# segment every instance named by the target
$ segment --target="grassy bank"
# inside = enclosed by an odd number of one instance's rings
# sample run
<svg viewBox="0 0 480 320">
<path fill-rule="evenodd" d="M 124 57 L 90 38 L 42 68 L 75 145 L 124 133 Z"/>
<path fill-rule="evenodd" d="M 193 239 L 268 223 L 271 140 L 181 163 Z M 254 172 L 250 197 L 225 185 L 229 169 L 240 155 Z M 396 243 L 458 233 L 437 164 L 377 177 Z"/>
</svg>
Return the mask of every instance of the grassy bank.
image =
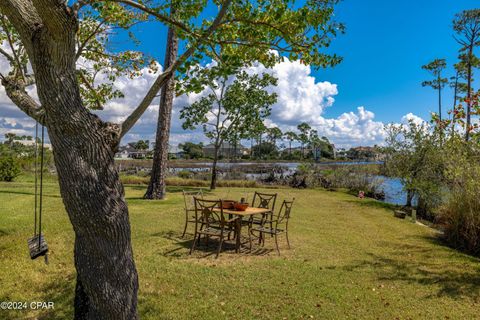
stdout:
<svg viewBox="0 0 480 320">
<path fill-rule="evenodd" d="M 202 248 L 192 256 L 187 255 L 192 237 L 180 238 L 182 226 L 182 187 L 172 186 L 167 201 L 146 201 L 141 199 L 146 186 L 126 186 L 126 197 L 129 204 L 134 252 L 140 279 L 139 310 L 142 319 L 300 319 L 305 318 L 328 319 L 480 319 L 480 261 L 437 243 L 434 230 L 403 220 L 396 219 L 379 203 L 372 200 L 360 200 L 344 193 L 319 190 L 278 189 L 281 199 L 296 197 L 291 224 L 291 250 L 285 249 L 285 242 L 281 241 L 282 256 L 277 256 L 272 242 L 268 240 L 265 248 L 256 248 L 253 253 L 234 254 L 230 244 L 217 260 L 212 257 L 213 247 L 208 250 Z M 50 263 L 47 267 L 41 260 L 31 261 L 28 256 L 26 241 L 33 231 L 33 187 L 29 181 L 0 184 L 0 301 L 53 301 L 56 309 L 47 311 L 0 311 L 0 319 L 61 319 L 72 318 L 72 301 L 74 293 L 75 275 L 73 264 L 73 232 L 54 181 L 47 182 L 45 189 L 45 234 L 51 250 Z M 221 188 L 210 196 L 237 198 L 251 191 L 242 188 L 230 189 Z"/>
</svg>

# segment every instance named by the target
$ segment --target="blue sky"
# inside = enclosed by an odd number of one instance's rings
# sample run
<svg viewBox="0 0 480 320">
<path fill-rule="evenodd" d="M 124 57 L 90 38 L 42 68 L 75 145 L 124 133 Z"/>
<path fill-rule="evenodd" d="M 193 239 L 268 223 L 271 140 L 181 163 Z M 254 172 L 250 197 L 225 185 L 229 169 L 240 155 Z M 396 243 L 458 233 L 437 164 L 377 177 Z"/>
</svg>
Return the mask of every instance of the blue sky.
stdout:
<svg viewBox="0 0 480 320">
<path fill-rule="evenodd" d="M 344 0 L 337 8 L 337 19 L 347 24 L 347 33 L 334 41 L 331 50 L 344 57 L 344 61 L 334 69 L 320 70 L 313 73 L 317 79 L 326 79 L 338 85 L 339 94 L 335 97 L 336 103 L 324 114 L 333 117 L 351 109 L 353 105 L 363 105 L 376 114 L 376 119 L 385 122 L 396 121 L 409 111 L 427 120 L 430 112 L 438 110 L 435 92 L 429 88 L 422 88 L 420 84 L 430 76 L 420 67 L 436 58 L 446 58 L 449 65 L 456 63 L 458 46 L 453 37 L 451 22 L 455 14 L 466 9 L 478 8 L 480 4 L 478 0 L 391 0 L 387 1 L 377 0 Z M 453 98 L 450 92 L 446 92 L 444 98 L 446 106 L 451 107 Z M 451 68 L 448 73 L 454 74 Z"/>
</svg>

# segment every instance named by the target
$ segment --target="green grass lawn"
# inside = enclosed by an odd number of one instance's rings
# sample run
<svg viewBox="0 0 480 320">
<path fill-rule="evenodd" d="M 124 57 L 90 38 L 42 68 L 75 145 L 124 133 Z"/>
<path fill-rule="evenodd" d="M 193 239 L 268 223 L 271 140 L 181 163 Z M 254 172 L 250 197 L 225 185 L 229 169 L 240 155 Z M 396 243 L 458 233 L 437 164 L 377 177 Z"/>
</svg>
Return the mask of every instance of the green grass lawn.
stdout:
<svg viewBox="0 0 480 320">
<path fill-rule="evenodd" d="M 276 255 L 273 242 L 268 239 L 265 248 L 256 248 L 252 254 L 245 252 L 235 255 L 230 244 L 217 260 L 213 258 L 214 246 L 208 250 L 202 248 L 190 257 L 188 253 L 192 237 L 180 238 L 183 221 L 181 188 L 172 189 L 166 201 L 146 201 L 141 199 L 145 186 L 131 186 L 126 189 L 132 227 L 133 247 L 140 280 L 139 311 L 142 319 L 453 319 L 480 319 L 480 260 L 450 249 L 437 242 L 435 230 L 393 217 L 392 213 L 376 201 L 356 198 L 343 193 L 318 190 L 277 189 L 281 200 L 286 197 L 296 197 L 291 223 L 291 250 L 287 250 L 285 240 L 281 240 L 281 256 Z M 44 311 L 0 311 L 0 319 L 61 319 L 72 318 L 75 277 L 73 262 L 73 232 L 54 181 L 46 184 L 44 228 L 50 251 L 48 267 L 40 259 L 33 261 L 29 259 L 26 241 L 33 231 L 33 188 L 30 182 L 0 183 L 0 301 L 53 301 L 56 309 Z M 238 198 L 253 189 L 231 189 L 227 198 Z M 228 189 L 219 189 L 213 196 L 226 196 Z"/>
</svg>

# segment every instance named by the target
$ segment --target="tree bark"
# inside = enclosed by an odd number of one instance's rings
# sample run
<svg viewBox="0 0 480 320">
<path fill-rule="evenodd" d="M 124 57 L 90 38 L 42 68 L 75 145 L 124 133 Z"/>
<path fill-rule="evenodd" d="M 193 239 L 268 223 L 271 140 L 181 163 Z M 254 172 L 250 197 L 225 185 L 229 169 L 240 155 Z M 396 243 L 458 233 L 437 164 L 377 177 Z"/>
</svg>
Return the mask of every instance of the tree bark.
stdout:
<svg viewBox="0 0 480 320">
<path fill-rule="evenodd" d="M 457 71 L 455 76 L 454 93 L 453 101 L 452 114 L 451 133 L 452 137 L 454 136 L 455 130 L 455 123 L 454 118 L 455 120 L 455 115 L 454 111 L 457 104 L 458 88 L 458 84 L 459 72 Z"/>
<path fill-rule="evenodd" d="M 52 105 L 47 108 L 46 123 L 52 145 L 62 198 L 75 232 L 74 260 L 78 278 L 75 303 L 76 319 L 136 319 L 138 280 L 132 252 L 128 211 L 124 196 L 124 190 L 114 163 L 114 154 L 119 142 L 111 137 L 119 134 L 119 127 L 103 123 L 95 116 L 83 110 L 74 71 L 66 74 L 54 70 L 49 74 L 36 68 L 36 74 L 40 100 L 55 102 L 55 110 Z M 70 110 L 72 114 L 58 113 L 57 109 Z M 45 85 L 58 87 L 53 90 L 43 90 Z"/>
<path fill-rule="evenodd" d="M 216 189 L 217 175 L 217 171 L 218 153 L 219 149 L 221 146 L 221 144 L 215 143 L 214 157 L 211 170 L 212 172 L 210 188 L 212 190 Z"/>
<path fill-rule="evenodd" d="M 469 141 L 470 134 L 471 116 L 471 94 L 472 72 L 472 68 L 473 48 L 474 44 L 472 43 L 469 47 L 468 59 L 467 68 L 467 100 L 466 121 L 466 126 L 465 141 Z"/>
<path fill-rule="evenodd" d="M 407 196 L 406 203 L 406 207 L 412 207 L 412 202 L 414 195 L 414 191 L 410 189 L 408 190 L 407 191 Z"/>
<path fill-rule="evenodd" d="M 438 89 L 438 95 L 439 113 L 439 120 L 442 121 L 442 107 L 441 90 L 442 90 L 441 85 L 441 77 L 439 74 L 438 79 L 439 86 Z"/>
<path fill-rule="evenodd" d="M 164 199 L 166 194 L 166 179 L 168 159 L 169 138 L 170 132 L 173 103 L 175 92 L 175 82 L 173 74 L 162 90 L 159 108 L 159 116 L 157 124 L 157 129 L 156 138 L 153 161 L 149 185 L 144 196 L 145 199 Z M 169 28 L 168 35 L 164 68 L 168 68 L 177 58 L 178 48 L 178 41 L 174 28 Z"/>
</svg>

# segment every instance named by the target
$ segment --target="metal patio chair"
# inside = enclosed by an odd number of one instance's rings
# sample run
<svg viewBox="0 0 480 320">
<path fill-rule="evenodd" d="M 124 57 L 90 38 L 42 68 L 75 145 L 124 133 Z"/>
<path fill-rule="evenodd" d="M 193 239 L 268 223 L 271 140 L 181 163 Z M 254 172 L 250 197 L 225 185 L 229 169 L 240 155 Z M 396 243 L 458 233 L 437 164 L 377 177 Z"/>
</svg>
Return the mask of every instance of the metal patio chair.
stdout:
<svg viewBox="0 0 480 320">
<path fill-rule="evenodd" d="M 276 199 L 278 194 L 276 193 L 272 194 L 262 193 L 256 191 L 253 198 L 252 203 L 252 207 L 266 208 L 271 210 L 270 211 L 268 214 L 273 215 L 273 214 L 275 207 Z M 263 219 L 255 218 L 257 217 L 252 217 L 252 221 L 250 221 L 254 224 L 262 224 Z"/>
<path fill-rule="evenodd" d="M 265 220 L 272 220 L 274 210 L 277 197 L 278 193 L 270 194 L 266 193 L 262 193 L 255 191 L 252 202 L 252 207 L 266 208 L 271 210 L 267 213 L 262 216 L 263 217 L 258 217 L 252 216 L 249 220 L 244 222 L 245 225 L 262 225 Z M 261 243 L 262 239 L 260 234 L 259 243 Z"/>
<path fill-rule="evenodd" d="M 288 247 L 290 249 L 290 245 L 288 235 L 288 228 L 291 211 L 295 198 L 290 201 L 284 200 L 279 210 L 277 215 L 271 216 L 267 216 L 264 220 L 262 225 L 257 225 L 251 224 L 249 228 L 249 232 L 250 250 L 252 250 L 252 236 L 256 236 L 262 240 L 264 245 L 265 238 L 262 234 L 268 234 L 272 235 L 275 239 L 276 248 L 279 255 L 280 255 L 280 252 L 278 244 L 278 236 L 285 234 Z M 268 217 L 272 217 L 271 221 Z"/>
<path fill-rule="evenodd" d="M 183 234 L 182 233 L 182 238 L 185 236 L 187 228 L 189 223 L 194 223 L 196 222 L 195 213 L 195 208 L 194 199 L 195 197 L 203 199 L 203 192 L 201 188 L 200 190 L 192 191 L 187 191 L 183 190 L 184 203 L 185 219 L 185 224 Z"/>
<path fill-rule="evenodd" d="M 190 255 L 193 252 L 202 235 L 206 237 L 207 244 L 210 237 L 215 237 L 219 238 L 219 243 L 216 255 L 217 258 L 222 248 L 223 242 L 226 235 L 233 231 L 232 227 L 238 218 L 236 217 L 228 219 L 224 214 L 222 206 L 222 200 L 205 200 L 194 197 L 195 205 L 196 224 L 194 240 L 190 251 Z"/>
</svg>

